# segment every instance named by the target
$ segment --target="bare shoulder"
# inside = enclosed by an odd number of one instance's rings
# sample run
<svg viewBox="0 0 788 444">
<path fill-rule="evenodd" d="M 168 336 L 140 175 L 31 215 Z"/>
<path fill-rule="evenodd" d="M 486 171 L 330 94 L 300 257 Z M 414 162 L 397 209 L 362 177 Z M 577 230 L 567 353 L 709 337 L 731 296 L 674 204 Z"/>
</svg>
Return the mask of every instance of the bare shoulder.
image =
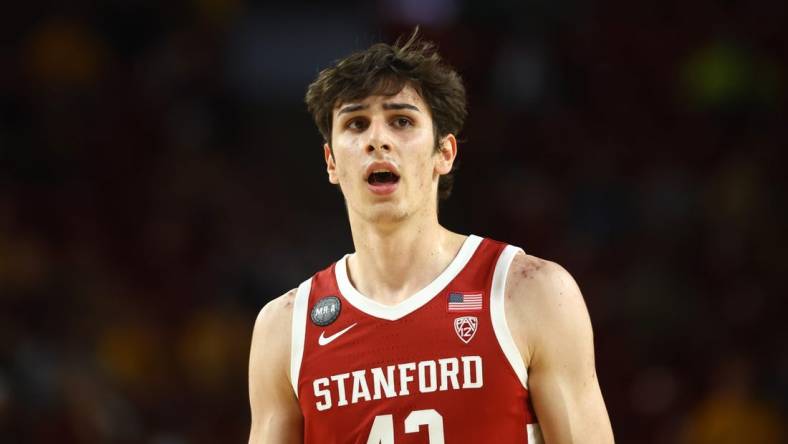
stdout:
<svg viewBox="0 0 788 444">
<path fill-rule="evenodd" d="M 249 364 L 249 394 L 252 420 L 249 443 L 268 443 L 303 442 L 301 433 L 302 427 L 302 418 L 299 406 L 290 381 L 290 350 L 292 315 L 297 290 L 292 290 L 268 302 L 258 314 L 252 339 Z"/>
<path fill-rule="evenodd" d="M 508 272 L 504 306 L 507 323 L 527 369 L 529 389 L 545 442 L 574 442 L 613 443 L 613 435 L 596 374 L 591 323 L 583 297 L 575 281 L 567 270 L 553 262 L 521 253 L 515 257 Z"/>
<path fill-rule="evenodd" d="M 260 311 L 255 322 L 252 343 L 251 356 L 253 360 L 257 357 L 264 367 L 268 367 L 273 364 L 281 368 L 289 375 L 289 368 L 286 364 L 289 360 L 293 306 L 297 290 L 293 289 L 267 303 Z"/>
<path fill-rule="evenodd" d="M 557 263 L 524 253 L 518 253 L 513 260 L 507 276 L 505 305 L 507 321 L 527 364 L 530 360 L 535 348 L 549 336 L 554 336 L 569 329 L 575 329 L 589 323 L 587 309 L 578 285 L 568 271 Z"/>
<path fill-rule="evenodd" d="M 582 299 L 575 281 L 568 271 L 558 264 L 554 262 L 520 252 L 515 256 L 508 272 L 506 289 L 507 303 L 510 299 L 515 305 L 522 302 L 563 304 L 573 299 Z"/>
<path fill-rule="evenodd" d="M 276 326 L 281 327 L 283 323 L 290 324 L 296 295 L 298 289 L 293 289 L 268 302 L 259 312 L 255 325 L 255 330 L 268 328 L 270 326 Z"/>
</svg>

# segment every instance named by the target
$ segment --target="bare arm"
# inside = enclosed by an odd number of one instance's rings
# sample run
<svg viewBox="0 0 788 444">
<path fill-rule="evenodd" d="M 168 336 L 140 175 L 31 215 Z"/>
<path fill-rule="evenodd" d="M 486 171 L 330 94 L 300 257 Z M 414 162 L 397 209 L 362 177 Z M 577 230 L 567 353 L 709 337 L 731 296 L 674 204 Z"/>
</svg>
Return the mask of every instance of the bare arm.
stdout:
<svg viewBox="0 0 788 444">
<path fill-rule="evenodd" d="M 302 414 L 290 382 L 290 348 L 292 309 L 296 291 L 292 290 L 284 295 L 268 303 L 260 312 L 255 323 L 250 353 L 249 372 L 249 392 L 252 420 L 249 443 L 258 444 L 302 443 Z"/>
<path fill-rule="evenodd" d="M 571 275 L 558 264 L 519 253 L 514 259 L 507 281 L 507 320 L 527 368 L 529 389 L 545 441 L 549 444 L 578 443 L 610 443 L 614 442 L 612 430 L 596 374 L 591 323 L 582 295 Z"/>
</svg>

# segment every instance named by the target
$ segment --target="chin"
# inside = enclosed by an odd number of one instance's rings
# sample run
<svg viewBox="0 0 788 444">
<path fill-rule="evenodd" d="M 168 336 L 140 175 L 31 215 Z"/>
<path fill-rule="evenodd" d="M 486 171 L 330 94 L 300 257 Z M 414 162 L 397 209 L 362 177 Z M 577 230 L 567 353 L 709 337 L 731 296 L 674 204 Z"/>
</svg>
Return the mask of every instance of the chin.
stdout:
<svg viewBox="0 0 788 444">
<path fill-rule="evenodd" d="M 407 218 L 408 212 L 404 209 L 397 206 L 392 203 L 387 203 L 383 204 L 379 204 L 373 205 L 364 212 L 364 219 L 370 222 L 378 224 L 395 223 L 403 220 Z"/>
<path fill-rule="evenodd" d="M 407 214 L 403 212 L 375 212 L 367 218 L 368 221 L 379 224 L 396 223 L 406 219 L 407 218 Z"/>
</svg>

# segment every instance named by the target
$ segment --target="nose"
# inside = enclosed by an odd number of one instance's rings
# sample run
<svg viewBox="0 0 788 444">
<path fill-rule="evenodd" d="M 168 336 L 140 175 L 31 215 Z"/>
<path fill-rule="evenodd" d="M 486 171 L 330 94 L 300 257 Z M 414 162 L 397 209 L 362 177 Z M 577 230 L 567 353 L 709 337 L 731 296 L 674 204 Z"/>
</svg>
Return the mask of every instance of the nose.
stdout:
<svg viewBox="0 0 788 444">
<path fill-rule="evenodd" d="M 368 130 L 368 135 L 366 151 L 371 154 L 377 150 L 387 152 L 392 149 L 392 144 L 386 127 L 385 122 L 381 122 L 372 122 Z"/>
</svg>

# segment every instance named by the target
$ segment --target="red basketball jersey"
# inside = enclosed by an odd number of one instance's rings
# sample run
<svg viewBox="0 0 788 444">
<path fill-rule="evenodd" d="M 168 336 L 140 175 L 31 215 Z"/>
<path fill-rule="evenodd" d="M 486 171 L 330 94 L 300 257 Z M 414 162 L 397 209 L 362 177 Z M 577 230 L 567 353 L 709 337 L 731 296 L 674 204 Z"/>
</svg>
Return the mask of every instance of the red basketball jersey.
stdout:
<svg viewBox="0 0 788 444">
<path fill-rule="evenodd" d="M 359 293 L 348 280 L 346 256 L 299 286 L 294 306 L 291 354 L 291 380 L 304 417 L 304 443 L 408 444 L 542 443 L 541 435 L 529 398 L 526 369 L 507 325 L 504 313 L 504 294 L 507 271 L 518 249 L 492 240 L 469 236 L 450 265 L 428 286 L 395 306 L 383 305 Z"/>
</svg>

